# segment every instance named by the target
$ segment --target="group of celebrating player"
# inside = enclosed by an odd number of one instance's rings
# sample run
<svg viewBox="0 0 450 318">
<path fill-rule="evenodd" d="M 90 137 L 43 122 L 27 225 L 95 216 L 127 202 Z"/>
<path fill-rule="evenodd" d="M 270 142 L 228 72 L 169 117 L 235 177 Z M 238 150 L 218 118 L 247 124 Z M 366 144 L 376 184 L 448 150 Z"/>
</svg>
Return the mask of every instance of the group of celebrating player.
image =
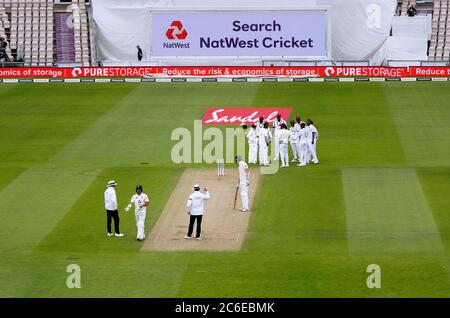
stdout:
<svg viewBox="0 0 450 318">
<path fill-rule="evenodd" d="M 259 165 L 266 166 L 270 165 L 269 156 L 269 147 L 272 142 L 274 144 L 273 151 L 273 160 L 277 160 L 281 159 L 281 168 L 285 168 L 289 167 L 289 158 L 288 145 L 290 142 L 293 155 L 293 162 L 297 163 L 297 166 L 303 167 L 312 162 L 315 164 L 320 163 L 317 157 L 316 148 L 319 134 L 311 119 L 307 119 L 306 123 L 302 121 L 300 116 L 297 116 L 295 121 L 291 119 L 289 130 L 285 121 L 279 113 L 276 119 L 272 124 L 271 129 L 269 123 L 265 121 L 263 116 L 259 116 L 259 121 L 253 124 L 246 136 L 249 146 L 249 155 L 248 162 L 251 164 L 258 164 L 259 158 Z"/>
</svg>

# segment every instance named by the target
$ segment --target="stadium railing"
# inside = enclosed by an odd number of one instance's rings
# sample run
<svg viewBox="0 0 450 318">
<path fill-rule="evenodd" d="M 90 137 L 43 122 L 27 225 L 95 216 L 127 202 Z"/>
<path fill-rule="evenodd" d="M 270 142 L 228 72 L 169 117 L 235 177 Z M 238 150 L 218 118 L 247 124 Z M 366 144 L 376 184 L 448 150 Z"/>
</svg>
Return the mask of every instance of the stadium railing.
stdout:
<svg viewBox="0 0 450 318">
<path fill-rule="evenodd" d="M 388 60 L 387 62 L 387 66 L 394 67 L 416 66 L 450 66 L 450 62 L 448 61 L 433 61 L 425 60 L 421 61 L 417 60 Z"/>
<path fill-rule="evenodd" d="M 59 67 L 79 67 L 83 66 L 83 62 L 81 61 L 62 61 L 54 63 L 54 66 Z"/>
<path fill-rule="evenodd" d="M 309 60 L 282 60 L 284 61 L 276 60 L 263 60 L 262 63 L 263 66 L 369 66 L 371 62 L 367 61 L 341 61 L 327 60 L 329 61 L 321 60 L 315 60 L 317 61 Z"/>
<path fill-rule="evenodd" d="M 0 62 L 0 66 L 1 68 L 18 67 L 22 67 L 24 66 L 24 62 Z"/>
</svg>

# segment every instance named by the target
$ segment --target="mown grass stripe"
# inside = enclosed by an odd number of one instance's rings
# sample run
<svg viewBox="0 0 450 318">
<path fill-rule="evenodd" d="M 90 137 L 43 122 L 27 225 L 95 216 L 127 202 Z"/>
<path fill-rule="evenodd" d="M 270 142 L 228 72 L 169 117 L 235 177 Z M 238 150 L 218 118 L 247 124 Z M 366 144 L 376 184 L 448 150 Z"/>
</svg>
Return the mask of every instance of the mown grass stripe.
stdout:
<svg viewBox="0 0 450 318">
<path fill-rule="evenodd" d="M 82 145 L 88 144 L 93 147 L 101 141 L 100 135 L 93 135 L 89 133 L 93 129 L 98 131 L 98 125 L 103 122 L 103 134 L 109 134 L 109 122 L 114 113 L 110 111 L 101 117 L 85 132 L 69 143 L 45 163 L 25 170 L 0 192 L 0 212 L 3 217 L 8 218 L 8 222 L 0 223 L 0 234 L 1 238 L 0 249 L 4 252 L 9 250 L 30 248 L 38 244 L 51 230 L 59 220 L 73 205 L 84 190 L 98 174 L 100 170 L 94 165 L 82 166 L 68 163 L 61 160 L 71 154 L 83 153 L 85 149 Z M 116 108 L 127 104 L 118 100 Z M 119 121 L 120 117 L 115 119 Z"/>
<path fill-rule="evenodd" d="M 408 162 L 411 166 L 428 167 L 450 167 L 450 111 L 448 105 L 448 101 L 450 97 L 450 91 L 448 87 L 448 83 L 405 83 L 397 86 L 385 86 L 384 92 L 394 125 L 400 140 Z M 415 90 L 412 96 L 412 90 Z"/>
<path fill-rule="evenodd" d="M 349 252 L 354 253 L 432 253 L 441 252 L 443 248 L 439 232 L 435 223 L 433 214 L 423 193 L 420 182 L 414 169 L 376 168 L 349 168 L 342 171 L 343 186 L 347 216 L 347 226 L 349 246 Z"/>
</svg>

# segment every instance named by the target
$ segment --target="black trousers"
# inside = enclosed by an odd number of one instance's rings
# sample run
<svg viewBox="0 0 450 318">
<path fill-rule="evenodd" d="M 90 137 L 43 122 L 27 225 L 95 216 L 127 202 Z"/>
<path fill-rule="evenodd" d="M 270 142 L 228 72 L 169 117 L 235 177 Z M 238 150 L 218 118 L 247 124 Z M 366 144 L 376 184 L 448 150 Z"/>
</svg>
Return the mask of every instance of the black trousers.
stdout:
<svg viewBox="0 0 450 318">
<path fill-rule="evenodd" d="M 120 233 L 119 226 L 120 221 L 118 213 L 118 210 L 106 210 L 107 214 L 107 229 L 108 233 L 112 233 L 111 231 L 111 227 L 112 219 L 114 219 L 114 221 L 115 233 L 119 234 Z"/>
<path fill-rule="evenodd" d="M 191 236 L 193 232 L 194 223 L 196 222 L 197 223 L 196 234 L 196 238 L 199 238 L 201 235 L 201 227 L 202 219 L 203 215 L 191 215 L 190 218 L 190 220 L 188 232 L 187 236 L 191 237 Z"/>
</svg>

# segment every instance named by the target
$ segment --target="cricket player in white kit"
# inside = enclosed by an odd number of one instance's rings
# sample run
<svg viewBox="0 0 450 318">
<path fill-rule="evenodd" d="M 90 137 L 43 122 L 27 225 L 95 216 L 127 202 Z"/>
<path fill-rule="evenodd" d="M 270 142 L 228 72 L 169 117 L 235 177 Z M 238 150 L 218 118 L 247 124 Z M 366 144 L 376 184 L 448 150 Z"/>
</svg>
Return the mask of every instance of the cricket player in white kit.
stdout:
<svg viewBox="0 0 450 318">
<path fill-rule="evenodd" d="M 256 127 L 256 131 L 258 134 L 259 129 L 265 128 L 264 127 L 264 116 L 259 116 L 259 120 L 255 123 Z"/>
<path fill-rule="evenodd" d="M 258 133 L 259 153 L 259 159 L 260 165 L 266 166 L 270 165 L 269 163 L 268 154 L 269 146 L 272 140 L 272 136 L 267 122 L 266 122 L 263 128 L 258 129 Z"/>
<path fill-rule="evenodd" d="M 135 208 L 135 215 L 137 230 L 137 240 L 142 241 L 145 237 L 145 230 L 144 230 L 146 215 L 146 208 L 149 204 L 149 199 L 147 195 L 143 193 L 143 189 L 142 185 L 136 185 L 136 194 L 133 195 L 128 205 L 125 209 L 125 213 L 129 211 L 134 204 Z"/>
<path fill-rule="evenodd" d="M 193 188 L 194 192 L 190 195 L 187 201 L 186 208 L 187 206 L 187 212 L 190 216 L 190 220 L 189 224 L 188 233 L 183 237 L 190 240 L 193 232 L 194 223 L 197 222 L 196 237 L 197 240 L 201 240 L 201 225 L 204 212 L 204 201 L 210 199 L 210 195 L 207 189 L 204 188 L 205 193 L 200 192 L 200 185 L 196 184 Z"/>
<path fill-rule="evenodd" d="M 299 138 L 298 148 L 299 158 L 299 162 L 298 166 L 302 167 L 306 166 L 307 157 L 308 151 L 307 152 L 308 146 L 308 142 L 307 131 L 305 123 L 302 122 L 300 125 Z"/>
<path fill-rule="evenodd" d="M 291 126 L 289 130 L 290 134 L 289 141 L 290 139 L 291 149 L 293 153 L 293 158 L 292 162 L 300 162 L 299 157 L 300 159 L 299 152 L 299 133 L 300 127 L 295 125 L 295 121 L 291 120 L 290 122 Z"/>
<path fill-rule="evenodd" d="M 295 125 L 297 126 L 297 129 L 300 129 L 300 124 L 304 122 L 300 120 L 302 119 L 301 118 L 300 116 L 296 116 L 296 121 Z"/>
<path fill-rule="evenodd" d="M 281 168 L 285 168 L 289 167 L 289 161 L 288 148 L 290 133 L 287 129 L 287 127 L 285 123 L 284 122 L 281 126 L 280 133 L 279 132 L 280 147 L 281 167 Z"/>
<path fill-rule="evenodd" d="M 248 132 L 246 137 L 248 141 L 249 147 L 249 163 L 253 164 L 257 164 L 258 144 L 258 136 L 256 130 L 256 124 L 253 124 Z"/>
<path fill-rule="evenodd" d="M 274 160 L 278 160 L 279 159 L 280 147 L 280 136 L 281 128 L 282 124 L 286 124 L 286 122 L 281 118 L 281 114 L 277 114 L 277 116 L 276 120 L 272 124 L 274 129 L 273 133 L 274 139 Z"/>
<path fill-rule="evenodd" d="M 308 151 L 307 160 L 307 164 L 310 159 L 311 156 L 313 164 L 318 164 L 319 162 L 316 152 L 316 147 L 319 136 L 318 132 L 311 119 L 307 119 L 307 120 L 306 124 L 307 128 L 308 146 Z"/>
<path fill-rule="evenodd" d="M 240 211 L 244 212 L 248 212 L 249 210 L 249 196 L 248 192 L 249 182 L 250 172 L 247 163 L 246 163 L 242 160 L 241 156 L 237 155 L 235 160 L 238 164 L 239 166 L 238 171 L 239 169 L 239 182 L 238 184 L 240 192 L 242 205 L 242 208 L 240 208 Z"/>
</svg>

